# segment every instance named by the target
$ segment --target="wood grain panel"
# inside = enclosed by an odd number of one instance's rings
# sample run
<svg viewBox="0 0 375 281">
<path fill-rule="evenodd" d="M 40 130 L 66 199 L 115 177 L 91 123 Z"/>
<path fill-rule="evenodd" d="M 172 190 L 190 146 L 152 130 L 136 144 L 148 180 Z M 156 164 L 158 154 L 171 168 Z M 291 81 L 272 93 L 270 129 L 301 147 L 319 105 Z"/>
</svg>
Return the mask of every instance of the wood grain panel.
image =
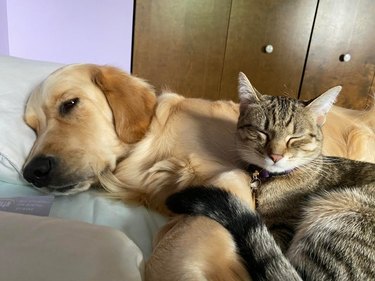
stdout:
<svg viewBox="0 0 375 281">
<path fill-rule="evenodd" d="M 300 98 L 305 99 L 310 99 L 320 94 L 329 88 L 336 85 L 342 85 L 343 89 L 336 104 L 350 108 L 361 109 L 367 107 L 370 102 L 369 95 L 375 72 L 375 0 L 321 0 L 319 6 L 304 78 Z M 348 63 L 340 61 L 340 56 L 347 53 L 351 54 L 351 59 Z"/>
<path fill-rule="evenodd" d="M 133 73 L 150 81 L 157 89 L 168 88 L 186 96 L 195 97 L 202 97 L 214 99 L 218 98 L 224 55 L 231 4 L 231 0 L 178 0 L 137 0 L 136 5 L 133 62 Z"/>
<path fill-rule="evenodd" d="M 228 39 L 220 96 L 224 99 L 237 99 L 237 78 L 240 70 L 247 75 L 254 86 L 262 93 L 273 95 L 279 95 L 283 94 L 293 97 L 297 97 L 312 27 L 317 4 L 317 1 L 309 0 L 266 0 L 262 1 L 252 0 L 233 0 L 228 35 Z M 273 45 L 274 51 L 270 54 L 264 53 L 264 48 L 268 43 Z"/>
</svg>

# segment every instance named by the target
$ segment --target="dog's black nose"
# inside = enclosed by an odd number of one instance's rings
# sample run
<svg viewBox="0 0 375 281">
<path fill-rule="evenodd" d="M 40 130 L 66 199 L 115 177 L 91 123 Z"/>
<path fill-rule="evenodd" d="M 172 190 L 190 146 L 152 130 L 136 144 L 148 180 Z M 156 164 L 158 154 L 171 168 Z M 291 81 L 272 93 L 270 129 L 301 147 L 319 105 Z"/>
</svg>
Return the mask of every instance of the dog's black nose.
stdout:
<svg viewBox="0 0 375 281">
<path fill-rule="evenodd" d="M 51 173 L 56 164 L 56 161 L 54 157 L 46 156 L 38 156 L 33 159 L 24 167 L 23 174 L 24 178 L 29 182 L 38 187 L 40 187 L 47 186 L 51 179 Z"/>
</svg>

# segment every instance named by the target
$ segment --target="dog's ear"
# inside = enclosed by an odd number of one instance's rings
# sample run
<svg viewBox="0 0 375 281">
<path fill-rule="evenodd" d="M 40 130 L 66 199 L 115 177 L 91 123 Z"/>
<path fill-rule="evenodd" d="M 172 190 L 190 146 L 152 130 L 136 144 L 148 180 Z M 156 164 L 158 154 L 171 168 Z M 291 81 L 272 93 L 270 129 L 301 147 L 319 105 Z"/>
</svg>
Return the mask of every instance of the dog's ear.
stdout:
<svg viewBox="0 0 375 281">
<path fill-rule="evenodd" d="M 104 94 L 113 113 L 116 132 L 121 140 L 127 143 L 134 143 L 138 141 L 143 137 L 147 130 L 151 121 L 156 103 L 156 97 L 152 86 L 141 79 L 137 78 L 126 73 L 117 68 L 109 66 L 93 66 L 91 73 L 92 81 L 101 89 Z"/>
</svg>

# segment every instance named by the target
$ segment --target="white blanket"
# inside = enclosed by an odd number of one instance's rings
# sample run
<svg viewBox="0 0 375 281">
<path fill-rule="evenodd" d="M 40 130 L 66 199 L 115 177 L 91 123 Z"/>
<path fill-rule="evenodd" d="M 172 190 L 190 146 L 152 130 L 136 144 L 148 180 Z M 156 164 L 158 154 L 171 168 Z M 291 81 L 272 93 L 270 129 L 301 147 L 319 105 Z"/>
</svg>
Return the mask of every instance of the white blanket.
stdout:
<svg viewBox="0 0 375 281">
<path fill-rule="evenodd" d="M 51 209 L 49 221 L 45 222 L 45 218 L 35 219 L 39 217 L 27 215 L 4 216 L 5 212 L 0 212 L 0 280 L 30 281 L 51 280 L 85 280 L 89 281 L 100 280 L 115 280 L 140 281 L 143 274 L 143 264 L 151 254 L 153 237 L 159 229 L 165 222 L 165 218 L 142 207 L 126 206 L 121 202 L 108 199 L 93 190 L 76 195 L 56 197 Z M 26 185 L 17 185 L 0 182 L 0 198 L 36 195 L 41 195 L 39 192 Z M 120 280 L 116 278 L 99 278 L 107 269 L 109 259 L 111 263 L 111 271 L 114 276 L 121 276 Z M 50 277 L 55 270 L 54 278 L 39 279 L 43 272 Z M 89 271 L 96 272 L 98 278 L 88 278 Z M 55 240 L 49 240 L 50 235 L 57 236 Z M 96 225 L 107 226 L 104 230 Z M 108 249 L 104 249 L 106 244 L 110 244 Z M 72 256 L 72 252 L 76 251 L 77 255 Z M 53 218 L 64 218 L 58 220 Z M 92 250 L 88 251 L 89 246 Z M 98 236 L 102 238 L 93 238 Z"/>
</svg>

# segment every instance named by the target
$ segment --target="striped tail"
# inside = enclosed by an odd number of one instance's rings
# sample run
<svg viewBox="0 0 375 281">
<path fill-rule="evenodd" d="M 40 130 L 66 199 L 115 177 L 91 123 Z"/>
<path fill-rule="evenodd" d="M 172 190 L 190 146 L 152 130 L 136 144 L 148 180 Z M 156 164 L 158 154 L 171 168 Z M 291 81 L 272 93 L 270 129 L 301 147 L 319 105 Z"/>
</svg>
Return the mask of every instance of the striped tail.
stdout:
<svg viewBox="0 0 375 281">
<path fill-rule="evenodd" d="M 295 269 L 285 257 L 258 214 L 248 208 L 237 198 L 233 195 L 219 188 L 212 187 L 196 186 L 171 195 L 166 202 L 168 208 L 172 211 L 179 214 L 200 215 L 208 217 L 216 221 L 226 228 L 231 234 L 236 244 L 238 250 L 238 254 L 242 257 L 245 265 L 250 275 L 254 281 L 259 280 L 302 280 Z"/>
</svg>

